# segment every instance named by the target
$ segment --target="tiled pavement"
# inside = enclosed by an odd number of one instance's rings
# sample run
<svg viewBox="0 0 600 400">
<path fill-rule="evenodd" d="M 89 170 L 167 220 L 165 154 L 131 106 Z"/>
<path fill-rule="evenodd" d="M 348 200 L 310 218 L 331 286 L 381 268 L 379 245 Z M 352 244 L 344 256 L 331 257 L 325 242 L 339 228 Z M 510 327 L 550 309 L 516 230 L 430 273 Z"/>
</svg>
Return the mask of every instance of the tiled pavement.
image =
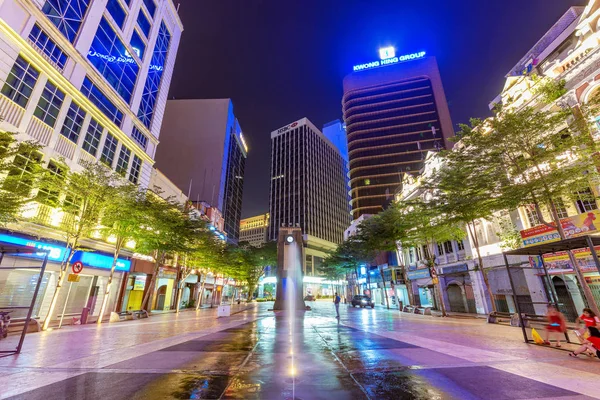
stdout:
<svg viewBox="0 0 600 400">
<path fill-rule="evenodd" d="M 600 360 L 572 360 L 563 352 L 526 345 L 520 342 L 517 329 L 503 326 L 491 326 L 477 320 L 457 321 L 426 317 L 406 316 L 386 310 L 342 309 L 341 323 L 331 317 L 332 305 L 317 302 L 312 311 L 294 316 L 293 322 L 286 316 L 265 311 L 268 305 L 261 305 L 226 319 L 216 319 L 212 311 L 153 317 L 145 327 L 134 323 L 92 329 L 85 327 L 30 336 L 24 354 L 17 357 L 0 359 L 0 398 L 29 399 L 282 399 L 551 399 L 600 398 Z M 69 353 L 68 343 L 78 338 L 86 345 L 78 348 L 82 354 Z M 64 357 L 55 357 L 62 351 Z"/>
</svg>

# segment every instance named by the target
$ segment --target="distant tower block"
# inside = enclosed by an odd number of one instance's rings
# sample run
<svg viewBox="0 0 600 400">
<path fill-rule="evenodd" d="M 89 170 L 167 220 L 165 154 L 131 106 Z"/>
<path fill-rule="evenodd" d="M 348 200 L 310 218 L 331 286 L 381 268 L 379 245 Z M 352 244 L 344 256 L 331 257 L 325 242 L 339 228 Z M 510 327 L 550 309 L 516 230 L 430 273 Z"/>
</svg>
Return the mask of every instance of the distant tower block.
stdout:
<svg viewBox="0 0 600 400">
<path fill-rule="evenodd" d="M 282 227 L 279 229 L 278 242 L 278 251 L 276 300 L 273 309 L 276 310 L 305 310 L 305 306 L 303 298 L 303 274 L 305 258 L 302 231 L 300 227 Z"/>
</svg>

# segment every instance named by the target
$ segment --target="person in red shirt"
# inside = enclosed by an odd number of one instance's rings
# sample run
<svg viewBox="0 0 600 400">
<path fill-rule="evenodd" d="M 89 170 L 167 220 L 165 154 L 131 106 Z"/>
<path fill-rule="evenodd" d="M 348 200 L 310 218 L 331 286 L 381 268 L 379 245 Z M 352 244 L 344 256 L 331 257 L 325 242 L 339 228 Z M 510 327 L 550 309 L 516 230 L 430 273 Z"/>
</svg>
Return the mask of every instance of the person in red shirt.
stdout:
<svg viewBox="0 0 600 400">
<path fill-rule="evenodd" d="M 599 359 L 600 357 L 600 331 L 595 327 L 589 327 L 590 336 L 588 337 L 578 349 L 573 352 L 569 353 L 569 356 L 576 357 L 580 354 L 586 351 L 593 353 L 595 352 Z"/>
<path fill-rule="evenodd" d="M 584 308 L 582 315 L 577 318 L 575 322 L 576 322 L 577 329 L 575 332 L 581 341 L 585 340 L 584 336 L 588 331 L 589 327 L 596 327 L 596 328 L 600 327 L 600 320 L 590 308 Z M 580 325 L 583 323 L 583 326 Z"/>
<path fill-rule="evenodd" d="M 547 313 L 548 325 L 546 325 L 545 338 L 544 344 L 550 345 L 550 335 L 554 333 L 564 333 L 566 330 L 566 323 L 563 314 L 550 304 L 547 309 Z M 562 335 L 558 335 L 556 347 L 561 347 L 560 336 Z"/>
</svg>

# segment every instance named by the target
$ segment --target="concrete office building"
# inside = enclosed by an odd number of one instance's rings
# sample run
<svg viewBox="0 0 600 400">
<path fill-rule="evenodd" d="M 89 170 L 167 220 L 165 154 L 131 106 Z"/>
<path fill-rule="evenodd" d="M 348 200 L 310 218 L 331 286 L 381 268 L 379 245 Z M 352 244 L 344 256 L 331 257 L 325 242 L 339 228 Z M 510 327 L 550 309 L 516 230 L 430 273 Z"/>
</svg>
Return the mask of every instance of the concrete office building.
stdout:
<svg viewBox="0 0 600 400">
<path fill-rule="evenodd" d="M 269 218 L 270 214 L 268 213 L 243 219 L 240 222 L 240 233 L 239 242 L 247 242 L 256 247 L 260 247 L 267 242 L 269 226 Z"/>
<path fill-rule="evenodd" d="M 163 140 L 156 156 L 157 166 L 182 190 L 187 193 L 192 201 L 204 201 L 222 211 L 227 235 L 229 240 L 236 242 L 239 237 L 245 163 L 247 155 L 247 147 L 238 121 L 233 112 L 233 105 L 230 99 L 191 99 L 187 100 L 169 100 L 166 107 L 163 127 L 161 133 Z"/>
<path fill-rule="evenodd" d="M 403 173 L 417 174 L 421 170 L 426 152 L 451 147 L 447 139 L 453 135 L 453 129 L 435 57 L 426 57 L 425 52 L 396 56 L 394 47 L 380 50 L 380 60 L 355 66 L 354 72 L 345 77 L 343 84 L 344 93 L 342 102 L 347 134 L 351 194 L 352 218 L 356 219 L 363 214 L 376 214 L 392 201 L 394 193 L 399 189 Z"/>
<path fill-rule="evenodd" d="M 43 146 L 38 154 L 24 153 L 17 155 L 12 171 L 25 179 L 28 173 L 27 164 L 34 157 L 42 161 L 42 165 L 54 173 L 61 174 L 60 162 L 73 171 L 80 171 L 86 162 L 102 162 L 132 182 L 146 187 L 149 183 L 165 105 L 183 25 L 171 0 L 5 0 L 0 2 L 0 130 L 17 133 L 17 141 L 32 140 Z M 45 318 L 57 281 L 59 267 L 67 248 L 57 228 L 68 215 L 44 201 L 42 196 L 24 206 L 20 224 L 11 224 L 0 236 L 0 242 L 51 249 L 51 254 L 33 313 L 35 317 Z M 94 252 L 77 251 L 72 261 L 81 261 L 85 267 L 78 282 L 73 282 L 68 302 L 63 288 L 58 300 L 60 307 L 65 307 L 65 315 L 73 314 L 80 315 L 83 307 L 89 307 L 92 319 L 99 312 L 112 262 L 113 245 L 99 239 L 84 239 L 82 245 Z M 22 306 L 31 295 L 36 272 L 22 268 L 0 275 L 1 306 Z M 116 266 L 115 286 L 131 268 L 132 249 L 124 249 Z M 113 308 L 118 291 L 112 289 L 107 308 Z M 27 259 L 14 259 L 14 264 L 26 266 Z M 21 317 L 20 310 L 12 316 Z M 67 195 L 61 193 L 59 202 Z"/>
<path fill-rule="evenodd" d="M 305 240 L 306 256 L 305 274 L 310 275 L 318 274 L 319 267 L 328 250 L 334 249 L 343 239 L 344 231 L 350 223 L 347 196 L 345 161 L 337 149 L 306 117 L 272 132 L 270 211 L 271 222 L 269 232 L 269 240 L 276 240 L 280 226 L 301 226 Z"/>
</svg>

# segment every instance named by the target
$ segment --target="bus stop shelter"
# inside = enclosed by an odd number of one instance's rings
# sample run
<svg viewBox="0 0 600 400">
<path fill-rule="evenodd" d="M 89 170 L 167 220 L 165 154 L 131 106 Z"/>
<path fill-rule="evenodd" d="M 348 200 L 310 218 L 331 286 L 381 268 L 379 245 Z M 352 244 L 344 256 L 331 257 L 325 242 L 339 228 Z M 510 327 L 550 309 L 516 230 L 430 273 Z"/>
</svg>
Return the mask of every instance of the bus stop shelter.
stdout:
<svg viewBox="0 0 600 400">
<path fill-rule="evenodd" d="M 14 304 L 11 298 L 2 295 L 2 286 L 0 286 L 0 312 L 5 312 L 22 311 L 26 313 L 26 317 L 19 320 L 17 324 L 23 323 L 23 328 L 20 332 L 20 337 L 16 348 L 10 349 L 5 349 L 1 346 L 4 339 L 0 338 L 0 356 L 20 353 L 32 315 L 44 274 L 48 258 L 48 250 L 32 247 L 13 245 L 0 245 L 0 273 L 7 271 L 19 269 L 33 270 L 40 271 L 36 273 L 37 281 L 31 296 L 31 301 L 26 304 Z M 27 261 L 27 265 L 10 265 L 6 261 L 5 256 L 11 256 L 22 257 Z M 13 318 L 10 325 L 17 325 L 13 323 Z"/>
<path fill-rule="evenodd" d="M 592 257 L 597 270 L 600 272 L 600 262 L 596 251 L 595 246 L 600 246 L 600 237 L 586 235 L 574 238 L 540 244 L 509 251 L 503 253 L 506 268 L 508 275 L 515 307 L 519 320 L 525 342 L 530 343 L 534 341 L 530 337 L 531 331 L 528 332 L 527 327 L 530 321 L 535 321 L 539 322 L 543 321 L 539 315 L 531 315 L 521 311 L 522 308 L 529 308 L 535 304 L 546 304 L 538 302 L 530 302 L 526 305 L 518 301 L 515 289 L 515 283 L 511 274 L 511 268 L 523 268 L 519 266 L 517 267 L 509 263 L 509 256 L 538 256 L 540 260 L 543 274 L 543 285 L 546 292 L 546 298 L 558 308 L 558 297 L 552 284 L 543 255 L 589 248 Z M 565 338 L 569 341 L 568 335 L 565 331 Z M 579 268 L 575 264 L 572 269 Z"/>
</svg>

